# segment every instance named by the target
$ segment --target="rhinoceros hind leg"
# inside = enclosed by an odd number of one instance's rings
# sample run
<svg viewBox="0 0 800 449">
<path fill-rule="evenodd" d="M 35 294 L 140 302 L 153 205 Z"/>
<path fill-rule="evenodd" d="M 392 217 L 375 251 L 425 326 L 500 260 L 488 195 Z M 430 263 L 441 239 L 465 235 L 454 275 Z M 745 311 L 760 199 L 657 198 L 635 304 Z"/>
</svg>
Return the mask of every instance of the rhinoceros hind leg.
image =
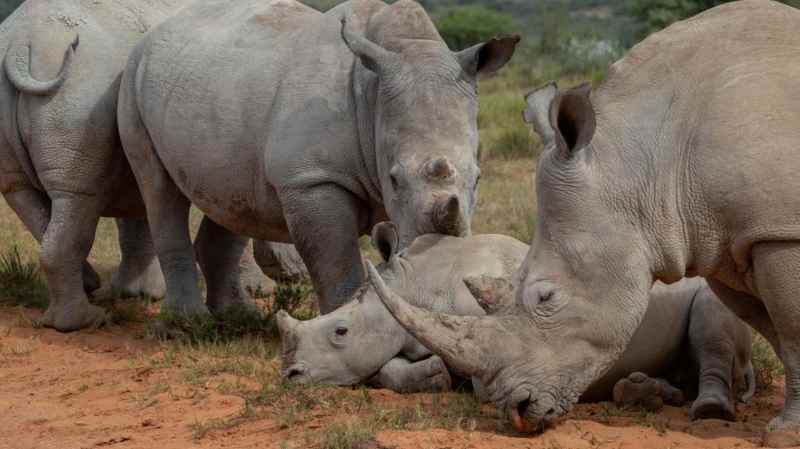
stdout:
<svg viewBox="0 0 800 449">
<path fill-rule="evenodd" d="M 401 357 L 396 357 L 383 366 L 377 375 L 370 380 L 369 384 L 375 387 L 386 388 L 402 393 L 431 392 L 449 391 L 452 385 L 452 381 L 448 370 L 441 358 L 434 355 L 426 359 L 416 362 L 411 362 Z"/>
<path fill-rule="evenodd" d="M 103 323 L 107 317 L 103 309 L 90 304 L 84 290 L 84 264 L 92 245 L 99 216 L 98 209 L 90 197 L 63 192 L 53 194 L 52 217 L 42 240 L 41 265 L 47 279 L 50 301 L 48 308 L 40 320 L 41 325 L 54 328 L 62 332 L 72 331 Z"/>
<path fill-rule="evenodd" d="M 271 295 L 275 291 L 276 283 L 271 278 L 267 276 L 257 262 L 254 256 L 254 241 L 245 250 L 240 261 L 240 278 L 242 287 L 254 297 L 263 297 Z"/>
<path fill-rule="evenodd" d="M 641 372 L 634 372 L 627 377 L 619 380 L 615 385 L 613 389 L 613 397 L 614 401 L 617 405 L 624 406 L 634 405 L 643 407 L 649 410 L 659 410 L 664 404 L 677 405 L 682 404 L 684 400 L 683 393 L 663 379 L 657 378 L 652 378 Z"/>
<path fill-rule="evenodd" d="M 166 321 L 171 318 L 167 315 L 175 314 L 183 317 L 195 315 L 208 315 L 208 310 L 202 300 L 196 264 L 197 264 L 189 230 L 190 203 L 171 178 L 157 154 L 152 141 L 141 119 L 135 97 L 135 83 L 126 75 L 121 83 L 118 105 L 118 127 L 126 156 L 136 177 L 147 211 L 147 221 L 149 225 L 153 242 L 166 283 L 166 295 L 161 307 Z"/>
<path fill-rule="evenodd" d="M 231 307 L 242 307 L 257 310 L 251 299 L 241 286 L 240 273 L 240 263 L 249 239 L 236 235 L 204 216 L 195 241 L 195 252 L 207 283 L 207 307 L 214 313 L 220 313 Z"/>
<path fill-rule="evenodd" d="M 30 186 L 21 187 L 17 186 L 13 190 L 5 192 L 3 196 L 8 204 L 17 215 L 34 238 L 41 244 L 44 233 L 50 220 L 51 210 L 50 199 L 43 193 Z M 100 288 L 101 284 L 100 276 L 86 260 L 83 265 L 83 273 L 84 291 L 89 294 Z"/>
<path fill-rule="evenodd" d="M 134 219 L 126 218 L 116 220 L 119 233 L 119 240 L 122 256 L 121 263 L 112 280 L 112 288 L 121 297 L 148 297 L 158 299 L 164 298 L 166 287 L 162 271 L 158 262 L 147 222 L 143 219 Z"/>
<path fill-rule="evenodd" d="M 786 387 L 784 407 L 780 415 L 772 420 L 767 426 L 764 444 L 770 447 L 800 446 L 800 337 L 800 314 L 798 293 L 800 289 L 800 244 L 792 242 L 757 243 L 752 250 L 755 286 L 759 297 L 763 300 L 777 335 L 778 345 L 774 348 L 784 364 Z"/>
</svg>

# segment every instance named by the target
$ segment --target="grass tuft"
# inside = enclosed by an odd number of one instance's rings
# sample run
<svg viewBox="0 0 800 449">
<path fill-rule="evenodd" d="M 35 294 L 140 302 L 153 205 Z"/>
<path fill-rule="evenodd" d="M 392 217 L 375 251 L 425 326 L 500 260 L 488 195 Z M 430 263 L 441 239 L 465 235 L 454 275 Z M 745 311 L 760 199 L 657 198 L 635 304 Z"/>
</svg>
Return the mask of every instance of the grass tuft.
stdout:
<svg viewBox="0 0 800 449">
<path fill-rule="evenodd" d="M 328 427 L 323 436 L 321 446 L 322 449 L 360 449 L 366 446 L 367 443 L 375 438 L 375 429 L 371 426 L 365 426 L 363 422 L 356 420 L 349 420 L 334 423 Z"/>
<path fill-rule="evenodd" d="M 38 265 L 33 262 L 23 260 L 18 247 L 16 245 L 0 256 L 0 288 L 2 288 L 2 296 L 0 296 L 0 303 L 42 309 L 48 306 L 48 292 L 46 284 L 40 276 Z"/>
<path fill-rule="evenodd" d="M 771 388 L 774 381 L 784 375 L 784 366 L 774 352 L 772 347 L 766 339 L 756 332 L 753 332 L 752 352 L 751 359 L 755 374 L 757 391 L 765 391 Z"/>
</svg>

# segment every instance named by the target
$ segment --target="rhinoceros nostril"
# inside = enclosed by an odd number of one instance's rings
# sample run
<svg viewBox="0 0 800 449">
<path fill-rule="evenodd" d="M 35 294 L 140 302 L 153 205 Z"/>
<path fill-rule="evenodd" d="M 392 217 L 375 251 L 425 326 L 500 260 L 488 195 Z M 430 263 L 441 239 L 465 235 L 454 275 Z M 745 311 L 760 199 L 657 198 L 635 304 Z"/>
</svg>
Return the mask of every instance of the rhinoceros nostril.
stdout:
<svg viewBox="0 0 800 449">
<path fill-rule="evenodd" d="M 286 378 L 291 381 L 292 380 L 296 380 L 296 379 L 304 374 L 304 370 L 300 368 L 290 368 L 286 374 Z"/>
<path fill-rule="evenodd" d="M 524 417 L 531 402 L 530 398 L 529 398 L 522 401 L 517 404 L 517 411 L 520 417 Z"/>
</svg>

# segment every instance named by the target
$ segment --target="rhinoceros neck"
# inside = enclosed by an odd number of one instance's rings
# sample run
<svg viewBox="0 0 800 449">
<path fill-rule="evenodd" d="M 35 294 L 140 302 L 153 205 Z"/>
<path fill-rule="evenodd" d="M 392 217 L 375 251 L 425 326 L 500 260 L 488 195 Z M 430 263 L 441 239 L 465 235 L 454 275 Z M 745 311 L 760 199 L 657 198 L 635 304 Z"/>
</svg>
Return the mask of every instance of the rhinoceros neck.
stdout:
<svg viewBox="0 0 800 449">
<path fill-rule="evenodd" d="M 691 252 L 691 223 L 686 221 L 692 183 L 688 163 L 690 159 L 690 137 L 693 126 L 684 117 L 688 114 L 686 100 L 676 97 L 671 80 L 667 79 L 646 94 L 632 92 L 630 86 L 615 84 L 612 78 L 611 83 L 600 89 L 596 97 L 597 129 L 593 142 L 592 157 L 597 159 L 609 198 L 618 198 L 628 204 L 620 208 L 629 214 L 631 222 L 640 223 L 643 235 L 652 251 L 652 269 L 657 279 L 672 282 L 685 277 L 694 264 Z M 631 199 L 636 206 L 631 208 Z"/>
</svg>

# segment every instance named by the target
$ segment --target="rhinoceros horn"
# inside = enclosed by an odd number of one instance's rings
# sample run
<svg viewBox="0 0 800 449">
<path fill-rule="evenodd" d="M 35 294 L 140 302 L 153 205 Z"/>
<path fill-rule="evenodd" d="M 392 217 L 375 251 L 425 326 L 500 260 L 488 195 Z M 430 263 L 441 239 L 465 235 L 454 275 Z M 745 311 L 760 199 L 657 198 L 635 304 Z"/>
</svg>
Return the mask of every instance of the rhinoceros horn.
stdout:
<svg viewBox="0 0 800 449">
<path fill-rule="evenodd" d="M 474 337 L 482 332 L 475 328 L 490 317 L 458 316 L 452 316 L 428 311 L 411 305 L 393 292 L 387 287 L 372 263 L 366 261 L 369 279 L 378 295 L 394 317 L 413 335 L 426 347 L 441 357 L 448 366 L 463 374 L 473 374 L 481 372 L 486 368 L 486 361 L 482 356 L 482 351 Z"/>
<path fill-rule="evenodd" d="M 464 222 L 462 217 L 459 199 L 457 195 L 451 194 L 437 200 L 433 210 L 433 223 L 436 231 L 443 234 L 459 236 L 464 232 Z"/>
</svg>

